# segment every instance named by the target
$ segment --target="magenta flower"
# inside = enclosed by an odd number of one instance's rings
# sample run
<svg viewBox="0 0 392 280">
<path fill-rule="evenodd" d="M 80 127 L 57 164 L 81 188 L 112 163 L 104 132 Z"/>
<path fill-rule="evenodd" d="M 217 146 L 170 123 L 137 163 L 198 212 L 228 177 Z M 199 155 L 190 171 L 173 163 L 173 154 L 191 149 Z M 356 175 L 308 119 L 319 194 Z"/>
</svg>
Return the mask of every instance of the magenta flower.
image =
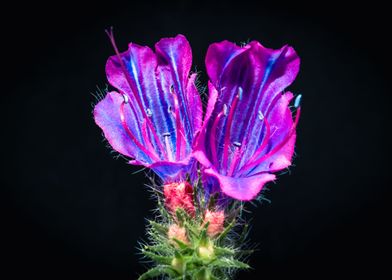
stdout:
<svg viewBox="0 0 392 280">
<path fill-rule="evenodd" d="M 187 173 L 195 172 L 194 161 L 191 157 L 192 147 L 194 136 L 200 129 L 202 122 L 202 107 L 200 97 L 195 86 L 195 74 L 190 75 L 192 56 L 190 45 L 184 36 L 180 35 L 173 38 L 164 38 L 155 45 L 155 54 L 149 47 L 141 46 L 131 43 L 127 51 L 119 53 L 114 41 L 112 32 L 108 33 L 117 54 L 109 58 L 106 65 L 106 72 L 109 83 L 119 91 L 111 91 L 94 107 L 94 117 L 97 124 L 103 131 L 106 138 L 114 150 L 127 157 L 132 158 L 129 162 L 135 165 L 142 165 L 150 168 L 162 178 L 164 182 L 181 181 Z"/>
<path fill-rule="evenodd" d="M 300 112 L 299 103 L 300 95 L 296 100 L 297 113 L 294 122 L 289 104 L 293 97 L 292 93 L 288 92 L 284 93 L 285 88 L 293 82 L 299 70 L 299 59 L 293 48 L 286 46 L 278 50 L 267 49 L 255 41 L 241 47 L 227 41 L 210 45 L 206 58 L 206 67 L 210 79 L 209 88 L 209 99 L 203 127 L 196 142 L 194 155 L 204 168 L 204 174 L 214 181 L 218 183 L 223 193 L 238 200 L 251 200 L 258 194 L 266 182 L 274 180 L 276 175 L 272 174 L 289 166 L 293 155 L 296 136 L 296 127 Z"/>
</svg>

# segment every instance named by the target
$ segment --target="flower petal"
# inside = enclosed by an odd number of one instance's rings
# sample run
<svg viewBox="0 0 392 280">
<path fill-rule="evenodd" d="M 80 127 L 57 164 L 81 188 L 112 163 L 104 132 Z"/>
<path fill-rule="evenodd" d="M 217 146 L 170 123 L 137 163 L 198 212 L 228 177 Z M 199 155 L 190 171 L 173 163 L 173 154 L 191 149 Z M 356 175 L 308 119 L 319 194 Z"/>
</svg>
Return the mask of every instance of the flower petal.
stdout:
<svg viewBox="0 0 392 280">
<path fill-rule="evenodd" d="M 95 106 L 93 114 L 96 124 L 103 130 L 105 137 L 113 148 L 120 153 L 129 157 L 137 157 L 141 161 L 147 164 L 150 160 L 147 155 L 140 151 L 131 139 L 121 122 L 120 115 L 120 107 L 124 100 L 120 94 L 116 92 L 110 92 Z M 137 129 L 138 126 L 137 119 L 133 114 L 131 110 L 127 106 L 126 112 L 130 117 L 126 120 L 129 128 L 138 141 L 143 141 L 139 132 Z"/>
<path fill-rule="evenodd" d="M 129 161 L 130 164 L 135 165 L 141 165 L 151 169 L 161 178 L 164 178 L 165 183 L 168 183 L 178 181 L 185 180 L 188 174 L 193 180 L 195 177 L 193 170 L 193 166 L 195 162 L 192 158 L 188 157 L 188 158 L 180 162 L 161 161 L 150 164 L 146 164 L 137 160 L 133 160 Z"/>
<path fill-rule="evenodd" d="M 265 184 L 266 183 L 275 179 L 275 175 L 266 173 L 251 177 L 237 178 L 222 175 L 215 171 L 215 170 L 211 168 L 205 170 L 205 173 L 210 175 L 216 178 L 219 182 L 220 187 L 223 193 L 235 199 L 243 201 L 248 201 L 254 199 L 259 193 Z"/>
<path fill-rule="evenodd" d="M 155 45 L 158 61 L 160 65 L 168 65 L 170 68 L 171 78 L 173 82 L 172 85 L 175 91 L 179 96 L 179 101 L 181 116 L 184 120 L 184 122 L 187 126 L 185 128 L 186 137 L 189 143 L 192 142 L 194 134 L 201 127 L 202 113 L 202 109 L 201 100 L 197 90 L 194 84 L 195 78 L 195 74 L 188 78 L 192 62 L 192 54 L 190 44 L 183 35 L 179 35 L 174 38 L 166 38 L 162 39 Z"/>
</svg>

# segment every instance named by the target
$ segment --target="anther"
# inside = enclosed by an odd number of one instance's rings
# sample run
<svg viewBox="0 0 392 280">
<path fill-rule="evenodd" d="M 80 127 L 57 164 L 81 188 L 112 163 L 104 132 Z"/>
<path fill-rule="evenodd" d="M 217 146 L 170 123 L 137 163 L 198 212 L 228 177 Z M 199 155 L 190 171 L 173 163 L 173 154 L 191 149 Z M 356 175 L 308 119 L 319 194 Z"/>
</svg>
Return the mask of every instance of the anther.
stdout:
<svg viewBox="0 0 392 280">
<path fill-rule="evenodd" d="M 125 104 L 128 104 L 129 100 L 128 96 L 124 94 L 122 94 L 124 101 Z"/>
<path fill-rule="evenodd" d="M 223 107 L 223 113 L 226 117 L 228 114 L 228 109 L 226 104 L 224 104 Z"/>
<path fill-rule="evenodd" d="M 239 148 L 239 146 L 240 148 L 242 144 L 239 142 L 233 142 L 233 145 Z"/>
<path fill-rule="evenodd" d="M 294 103 L 294 107 L 297 108 L 300 106 L 302 96 L 300 93 L 295 99 Z"/>
<path fill-rule="evenodd" d="M 258 118 L 261 120 L 265 119 L 264 118 L 264 116 L 262 112 L 260 111 L 258 111 Z"/>
<path fill-rule="evenodd" d="M 238 96 L 239 100 L 242 100 L 243 92 L 243 91 L 242 87 L 239 87 L 238 90 Z"/>
<path fill-rule="evenodd" d="M 172 107 L 170 104 L 168 107 L 168 112 L 169 114 L 172 113 Z"/>
<path fill-rule="evenodd" d="M 147 116 L 150 117 L 152 116 L 152 112 L 151 109 L 147 108 L 146 111 Z"/>
<path fill-rule="evenodd" d="M 170 88 L 170 93 L 174 94 L 174 85 L 171 85 Z"/>
<path fill-rule="evenodd" d="M 169 137 L 171 135 L 170 132 L 166 132 L 161 135 L 164 137 Z"/>
</svg>

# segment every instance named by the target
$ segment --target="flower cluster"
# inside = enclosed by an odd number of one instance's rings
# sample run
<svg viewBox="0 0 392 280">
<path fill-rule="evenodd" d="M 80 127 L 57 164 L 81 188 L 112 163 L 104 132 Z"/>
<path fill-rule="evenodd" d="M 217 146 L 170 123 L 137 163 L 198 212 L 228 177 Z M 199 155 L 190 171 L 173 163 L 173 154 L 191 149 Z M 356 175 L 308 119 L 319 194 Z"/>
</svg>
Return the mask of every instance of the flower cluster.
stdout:
<svg viewBox="0 0 392 280">
<path fill-rule="evenodd" d="M 299 70 L 300 60 L 293 48 L 288 45 L 276 50 L 266 48 L 256 41 L 240 46 L 227 41 L 211 44 L 207 52 L 205 61 L 208 77 L 208 100 L 204 115 L 201 98 L 195 84 L 196 74 L 191 74 L 192 52 L 189 43 L 183 35 L 161 39 L 155 46 L 155 50 L 132 43 L 125 52 L 119 52 L 114 40 L 112 32 L 108 32 L 116 54 L 109 58 L 106 65 L 107 80 L 117 90 L 109 92 L 94 108 L 95 121 L 114 150 L 129 158 L 129 164 L 148 167 L 157 174 L 162 181 L 165 210 L 172 217 L 164 231 L 167 239 L 197 250 L 199 255 L 214 254 L 215 241 L 225 230 L 229 214 L 224 205 L 209 206 L 214 194 L 233 201 L 248 201 L 256 198 L 266 183 L 275 180 L 275 173 L 291 165 L 296 138 L 296 128 L 300 113 L 300 94 L 294 99 L 293 93 L 284 91 L 294 80 Z M 194 189 L 196 180 L 201 182 L 202 194 Z M 197 238 L 190 238 L 189 231 L 198 231 Z M 180 212 L 185 214 L 189 222 L 179 217 Z M 175 268 L 180 260 L 176 258 Z"/>
</svg>

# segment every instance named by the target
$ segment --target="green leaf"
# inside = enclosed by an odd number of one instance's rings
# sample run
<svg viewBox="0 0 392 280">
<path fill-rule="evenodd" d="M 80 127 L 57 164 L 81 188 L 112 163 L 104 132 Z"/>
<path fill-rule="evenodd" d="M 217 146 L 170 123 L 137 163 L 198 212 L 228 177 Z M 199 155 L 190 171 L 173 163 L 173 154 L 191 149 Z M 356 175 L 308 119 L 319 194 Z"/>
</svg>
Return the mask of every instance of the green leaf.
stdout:
<svg viewBox="0 0 392 280">
<path fill-rule="evenodd" d="M 223 231 L 217 238 L 217 241 L 222 241 L 232 229 L 235 225 L 236 224 L 236 220 L 233 220 Z"/>
<path fill-rule="evenodd" d="M 189 247 L 189 246 L 176 238 L 172 238 L 172 240 L 176 242 L 177 246 L 178 245 L 181 250 L 188 249 Z"/>
<path fill-rule="evenodd" d="M 180 226 L 184 226 L 183 225 L 187 219 L 188 220 L 189 220 L 189 216 L 187 214 L 184 209 L 180 208 L 177 208 L 176 211 L 176 215 L 178 222 Z"/>
<path fill-rule="evenodd" d="M 233 249 L 223 247 L 215 246 L 214 249 L 214 251 L 217 256 L 228 255 L 232 256 L 236 254 L 236 251 Z"/>
<path fill-rule="evenodd" d="M 169 266 L 167 265 L 159 265 L 159 266 L 149 269 L 148 271 L 139 276 L 138 280 L 142 280 L 149 279 L 159 276 L 167 275 L 170 277 L 174 277 L 178 276 L 178 273 Z"/>
<path fill-rule="evenodd" d="M 170 246 L 162 244 L 158 244 L 156 245 L 149 245 L 151 246 L 145 245 L 143 248 L 143 249 L 154 252 L 159 253 L 168 252 L 172 252 L 169 247 Z"/>
<path fill-rule="evenodd" d="M 212 266 L 220 268 L 230 268 L 245 269 L 249 269 L 250 267 L 249 265 L 243 262 L 230 258 L 219 258 L 210 264 L 212 265 Z"/>
<path fill-rule="evenodd" d="M 159 255 L 148 251 L 142 250 L 142 252 L 144 255 L 157 263 L 162 264 L 170 264 L 173 258 L 172 257 Z"/>
<path fill-rule="evenodd" d="M 200 239 L 199 238 L 199 234 L 193 225 L 189 223 L 185 223 L 184 226 L 186 228 L 188 235 L 188 236 L 192 241 Z"/>
<path fill-rule="evenodd" d="M 161 234 L 166 236 L 168 231 L 168 229 L 164 226 L 154 221 L 152 221 L 150 220 L 149 222 L 152 228 L 153 229 L 157 232 Z"/>
</svg>

